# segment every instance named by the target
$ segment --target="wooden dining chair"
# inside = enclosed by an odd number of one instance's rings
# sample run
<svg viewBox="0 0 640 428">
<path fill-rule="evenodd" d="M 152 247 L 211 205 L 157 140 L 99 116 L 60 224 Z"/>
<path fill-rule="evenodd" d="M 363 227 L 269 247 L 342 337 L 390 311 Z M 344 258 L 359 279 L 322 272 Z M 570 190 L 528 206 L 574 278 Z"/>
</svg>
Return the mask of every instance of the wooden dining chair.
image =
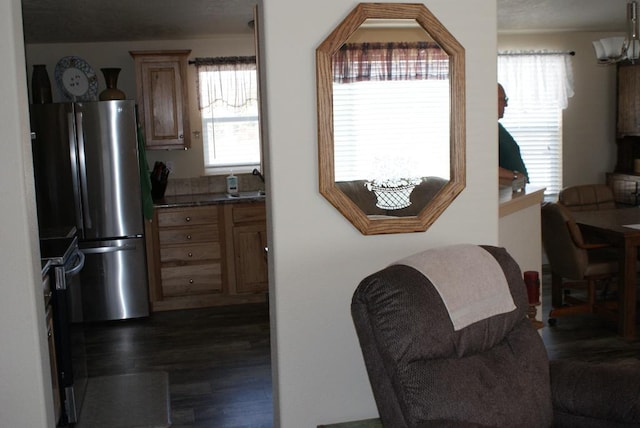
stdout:
<svg viewBox="0 0 640 428">
<path fill-rule="evenodd" d="M 559 192 L 558 201 L 562 205 L 572 211 L 598 210 L 605 209 L 613 209 L 617 208 L 613 192 L 611 188 L 604 184 L 588 184 L 566 187 Z"/>
<path fill-rule="evenodd" d="M 612 320 L 616 320 L 615 310 L 615 302 L 597 301 L 597 295 L 596 284 L 606 285 L 606 281 L 611 281 L 618 272 L 619 260 L 616 249 L 605 243 L 589 243 L 585 241 L 579 228 L 573 218 L 570 210 L 558 203 L 544 203 L 541 212 L 543 246 L 550 264 L 552 283 L 552 308 L 549 314 L 549 324 L 554 325 L 558 316 L 582 313 L 596 313 L 603 315 Z M 564 291 L 568 289 L 586 289 L 586 298 L 580 298 L 575 293 L 568 294 Z"/>
<path fill-rule="evenodd" d="M 612 188 L 605 184 L 586 184 L 566 187 L 559 192 L 558 198 L 558 202 L 571 211 L 609 210 L 618 208 Z M 598 241 L 599 237 L 589 232 L 583 232 L 583 238 L 589 242 Z M 614 293 L 617 289 L 617 285 L 614 283 L 608 286 L 606 290 L 602 290 L 606 297 L 606 293 Z"/>
</svg>

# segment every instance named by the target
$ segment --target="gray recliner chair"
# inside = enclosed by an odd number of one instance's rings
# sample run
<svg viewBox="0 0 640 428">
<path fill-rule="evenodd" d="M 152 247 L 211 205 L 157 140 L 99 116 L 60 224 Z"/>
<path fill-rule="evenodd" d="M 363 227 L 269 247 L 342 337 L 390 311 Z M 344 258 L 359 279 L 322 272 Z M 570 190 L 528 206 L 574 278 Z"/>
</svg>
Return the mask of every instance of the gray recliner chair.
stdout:
<svg viewBox="0 0 640 428">
<path fill-rule="evenodd" d="M 401 261 L 369 276 L 360 283 L 353 296 L 351 311 L 375 399 L 383 425 L 387 428 L 430 427 L 640 427 L 640 364 L 619 366 L 571 361 L 549 361 L 542 340 L 526 315 L 528 304 L 526 289 L 519 266 L 502 247 L 475 246 L 482 262 L 474 265 L 468 257 L 459 257 L 434 274 L 409 262 Z M 459 293 L 472 295 L 471 303 L 484 300 L 477 292 L 491 276 L 468 271 L 470 263 L 474 269 L 485 264 L 498 271 L 496 278 L 507 283 L 504 291 L 494 295 L 513 304 L 484 317 L 481 313 L 462 326 L 455 314 L 468 315 L 464 306 L 453 307 L 447 282 L 453 276 Z M 420 253 L 424 259 L 451 253 L 452 246 Z"/>
</svg>

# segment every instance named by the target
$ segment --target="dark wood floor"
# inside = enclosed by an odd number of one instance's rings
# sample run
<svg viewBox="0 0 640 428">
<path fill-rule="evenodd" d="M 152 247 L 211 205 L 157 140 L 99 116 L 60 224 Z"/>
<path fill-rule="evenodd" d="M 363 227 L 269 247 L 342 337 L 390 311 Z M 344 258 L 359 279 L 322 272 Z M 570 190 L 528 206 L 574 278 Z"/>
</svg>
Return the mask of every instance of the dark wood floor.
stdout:
<svg viewBox="0 0 640 428">
<path fill-rule="evenodd" d="M 86 335 L 89 375 L 93 376 L 161 370 L 169 373 L 173 428 L 219 428 L 272 427 L 272 384 L 271 380 L 268 307 L 264 304 L 248 305 L 155 313 L 147 319 L 88 325 Z M 563 358 L 594 361 L 640 359 L 640 341 L 628 342 L 618 338 L 614 327 L 591 314 L 559 318 L 556 326 L 542 328 L 541 335 L 551 358 Z M 549 306 L 549 277 L 543 274 L 543 313 L 547 314 Z"/>
<path fill-rule="evenodd" d="M 171 409 L 173 428 L 265 428 L 272 427 L 272 395 L 269 318 L 266 303 L 237 306 L 153 313 L 150 318 L 88 325 L 85 332 L 89 377 L 151 371 L 165 371 L 169 373 Z"/>
<path fill-rule="evenodd" d="M 588 361 L 620 361 L 632 359 L 636 360 L 640 359 L 640 341 L 626 341 L 617 335 L 616 326 L 593 314 L 581 314 L 556 318 L 556 326 L 548 327 L 547 316 L 551 307 L 550 298 L 550 289 L 551 279 L 545 266 L 542 278 L 543 285 L 542 296 L 544 327 L 541 331 L 541 335 L 547 349 L 548 354 L 551 359 L 568 359 Z"/>
</svg>

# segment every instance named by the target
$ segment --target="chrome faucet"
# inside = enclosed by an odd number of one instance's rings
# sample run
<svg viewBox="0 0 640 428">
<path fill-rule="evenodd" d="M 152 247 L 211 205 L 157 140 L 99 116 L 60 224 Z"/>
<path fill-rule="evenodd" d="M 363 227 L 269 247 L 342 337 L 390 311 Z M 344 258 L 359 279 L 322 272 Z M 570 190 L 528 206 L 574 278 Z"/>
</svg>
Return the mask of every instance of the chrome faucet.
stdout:
<svg viewBox="0 0 640 428">
<path fill-rule="evenodd" d="M 254 168 L 252 172 L 252 175 L 257 176 L 260 178 L 263 183 L 265 182 L 264 178 L 260 171 L 258 169 Z"/>
</svg>

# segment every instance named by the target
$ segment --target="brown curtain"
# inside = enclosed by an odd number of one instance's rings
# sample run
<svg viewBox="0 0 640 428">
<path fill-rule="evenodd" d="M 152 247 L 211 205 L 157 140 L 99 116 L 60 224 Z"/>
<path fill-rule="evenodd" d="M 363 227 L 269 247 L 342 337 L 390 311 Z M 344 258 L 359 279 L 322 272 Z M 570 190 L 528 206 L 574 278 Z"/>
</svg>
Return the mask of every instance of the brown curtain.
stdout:
<svg viewBox="0 0 640 428">
<path fill-rule="evenodd" d="M 333 58 L 333 69 L 334 83 L 345 83 L 357 81 L 396 80 L 425 80 L 432 79 L 436 80 L 449 79 L 449 57 L 436 43 L 430 42 L 399 43 L 392 42 L 388 43 L 355 43 L 343 45 Z"/>
</svg>

